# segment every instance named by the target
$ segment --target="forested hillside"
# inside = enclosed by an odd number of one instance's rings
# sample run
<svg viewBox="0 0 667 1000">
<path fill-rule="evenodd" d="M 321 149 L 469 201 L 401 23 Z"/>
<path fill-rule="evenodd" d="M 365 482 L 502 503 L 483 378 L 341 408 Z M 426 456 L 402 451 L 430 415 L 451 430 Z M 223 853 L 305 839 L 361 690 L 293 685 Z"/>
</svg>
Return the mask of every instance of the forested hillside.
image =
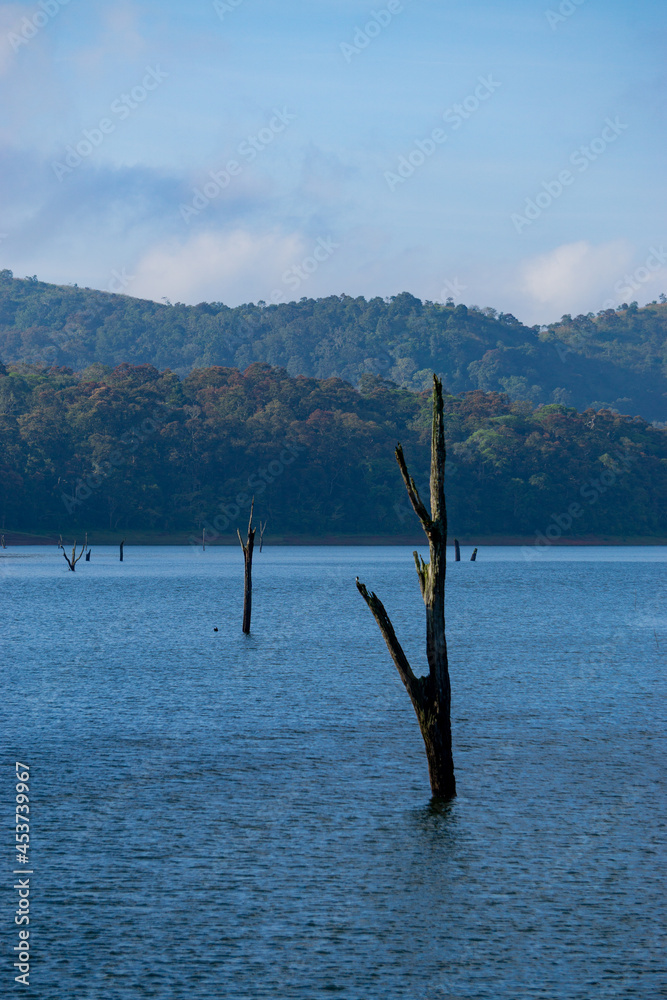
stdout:
<svg viewBox="0 0 667 1000">
<path fill-rule="evenodd" d="M 231 537 L 247 517 L 251 494 L 257 497 L 257 512 L 275 534 L 316 535 L 417 535 L 420 529 L 408 503 L 392 451 L 400 439 L 419 485 L 427 474 L 430 431 L 430 395 L 410 392 L 373 376 L 364 376 L 359 391 L 339 379 L 291 378 L 285 370 L 255 363 L 244 372 L 222 367 L 195 370 L 184 378 L 153 367 L 122 365 L 111 371 L 95 365 L 79 376 L 70 370 L 0 366 L 0 514 L 3 530 L 73 532 L 142 529 L 199 533 L 203 524 L 213 536 Z M 451 533 L 470 536 L 493 534 L 574 538 L 596 536 L 667 536 L 667 433 L 641 420 L 590 410 L 582 414 L 559 403 L 536 408 L 496 393 L 473 392 L 445 398 L 448 451 L 447 491 Z"/>
<path fill-rule="evenodd" d="M 345 379 L 356 385 L 364 373 L 375 374 L 417 391 L 425 388 L 434 369 L 452 394 L 478 389 L 506 393 L 513 399 L 541 403 L 562 403 L 580 409 L 606 407 L 653 421 L 667 421 L 667 304 L 661 302 L 638 309 L 635 303 L 594 315 L 563 318 L 547 328 L 527 327 L 514 317 L 489 309 L 422 302 L 406 292 L 388 300 L 339 296 L 268 306 L 261 304 L 230 308 L 218 302 L 192 306 L 164 304 L 74 287 L 51 286 L 33 279 L 15 280 L 9 270 L 0 273 L 0 359 L 13 363 L 24 361 L 71 367 L 79 372 L 95 362 L 110 366 L 148 363 L 185 375 L 193 369 L 217 365 L 244 368 L 258 361 L 285 368 L 291 375 Z"/>
</svg>

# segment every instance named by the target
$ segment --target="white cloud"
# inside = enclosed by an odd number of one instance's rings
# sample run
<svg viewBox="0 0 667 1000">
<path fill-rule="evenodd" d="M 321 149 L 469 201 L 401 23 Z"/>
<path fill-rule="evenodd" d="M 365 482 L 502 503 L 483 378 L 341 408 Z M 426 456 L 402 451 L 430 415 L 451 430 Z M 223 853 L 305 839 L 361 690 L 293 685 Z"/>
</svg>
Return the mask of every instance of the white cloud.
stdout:
<svg viewBox="0 0 667 1000">
<path fill-rule="evenodd" d="M 236 304 L 263 299 L 268 301 L 274 288 L 283 288 L 281 277 L 285 270 L 304 256 L 304 241 L 298 234 L 285 235 L 275 232 L 258 236 L 241 229 L 228 233 L 204 233 L 193 236 L 185 244 L 173 239 L 149 250 L 133 269 L 132 295 L 159 300 L 163 297 L 190 304 L 202 301 L 222 301 L 228 304 Z"/>
<path fill-rule="evenodd" d="M 623 239 L 595 246 L 585 240 L 559 246 L 549 252 L 523 261 L 519 266 L 519 290 L 526 298 L 526 311 L 536 318 L 527 317 L 529 322 L 549 322 L 565 313 L 577 314 L 598 311 L 613 295 L 615 285 L 631 267 L 635 254 L 634 248 Z"/>
</svg>

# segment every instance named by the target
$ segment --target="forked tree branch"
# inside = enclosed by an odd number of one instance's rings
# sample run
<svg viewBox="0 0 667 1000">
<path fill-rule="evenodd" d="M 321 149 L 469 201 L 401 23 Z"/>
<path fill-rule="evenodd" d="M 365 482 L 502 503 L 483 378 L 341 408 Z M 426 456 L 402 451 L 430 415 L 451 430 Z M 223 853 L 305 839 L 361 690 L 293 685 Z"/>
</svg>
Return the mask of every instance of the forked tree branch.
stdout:
<svg viewBox="0 0 667 1000">
<path fill-rule="evenodd" d="M 81 552 L 77 558 L 76 554 L 76 542 L 75 540 L 71 558 L 67 556 L 63 546 L 63 551 L 62 553 L 68 564 L 69 569 L 74 572 L 76 565 L 80 560 L 84 554 L 85 550 L 85 545 L 82 549 Z"/>
</svg>

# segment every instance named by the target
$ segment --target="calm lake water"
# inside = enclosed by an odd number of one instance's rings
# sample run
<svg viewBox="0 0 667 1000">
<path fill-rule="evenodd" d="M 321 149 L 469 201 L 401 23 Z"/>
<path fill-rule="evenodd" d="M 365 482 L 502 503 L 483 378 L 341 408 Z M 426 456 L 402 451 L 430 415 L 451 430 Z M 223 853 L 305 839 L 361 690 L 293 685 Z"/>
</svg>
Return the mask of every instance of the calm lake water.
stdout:
<svg viewBox="0 0 667 1000">
<path fill-rule="evenodd" d="M 448 626 L 458 798 L 450 807 L 432 807 L 418 722 L 369 611 L 353 585 L 356 574 L 384 600 L 416 671 L 422 673 L 424 612 L 409 548 L 267 548 L 256 556 L 253 634 L 242 636 L 242 556 L 240 549 L 128 547 L 121 565 L 116 550 L 99 548 L 71 574 L 56 547 L 9 549 L 0 555 L 3 761 L 0 801 L 5 819 L 1 996 L 14 996 L 11 950 L 16 942 L 12 809 L 15 759 L 31 767 L 31 942 L 34 947 L 29 995 L 44 1000 L 192 1000 L 318 1000 L 334 996 L 352 1000 L 584 1000 L 665 997 L 664 948 L 664 668 L 667 653 L 666 548 L 556 548 L 529 562 L 515 548 L 483 548 L 477 561 L 448 566 Z"/>
</svg>

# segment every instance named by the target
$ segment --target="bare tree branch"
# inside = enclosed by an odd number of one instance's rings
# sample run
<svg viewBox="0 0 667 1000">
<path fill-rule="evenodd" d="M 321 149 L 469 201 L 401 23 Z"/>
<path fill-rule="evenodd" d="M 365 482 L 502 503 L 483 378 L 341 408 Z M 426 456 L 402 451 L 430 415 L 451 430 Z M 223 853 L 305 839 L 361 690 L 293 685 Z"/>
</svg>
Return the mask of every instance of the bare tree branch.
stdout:
<svg viewBox="0 0 667 1000">
<path fill-rule="evenodd" d="M 425 506 L 420 497 L 416 484 L 409 474 L 405 460 L 402 445 L 398 443 L 395 450 L 396 457 L 406 488 L 408 495 L 414 509 L 422 524 L 423 528 L 428 537 L 431 528 L 431 518 Z"/>
<path fill-rule="evenodd" d="M 401 678 L 415 707 L 422 708 L 422 687 L 419 680 L 414 674 L 397 637 L 390 619 L 382 602 L 373 591 L 369 593 L 365 585 L 356 578 L 356 586 L 372 613 L 377 623 Z"/>
<path fill-rule="evenodd" d="M 67 562 L 69 568 L 73 573 L 76 569 L 76 565 L 80 560 L 84 554 L 85 550 L 85 545 L 82 549 L 80 554 L 76 557 L 76 547 L 77 543 L 75 539 L 71 558 L 67 556 L 66 552 L 64 550 L 64 546 L 62 553 Z"/>
</svg>

